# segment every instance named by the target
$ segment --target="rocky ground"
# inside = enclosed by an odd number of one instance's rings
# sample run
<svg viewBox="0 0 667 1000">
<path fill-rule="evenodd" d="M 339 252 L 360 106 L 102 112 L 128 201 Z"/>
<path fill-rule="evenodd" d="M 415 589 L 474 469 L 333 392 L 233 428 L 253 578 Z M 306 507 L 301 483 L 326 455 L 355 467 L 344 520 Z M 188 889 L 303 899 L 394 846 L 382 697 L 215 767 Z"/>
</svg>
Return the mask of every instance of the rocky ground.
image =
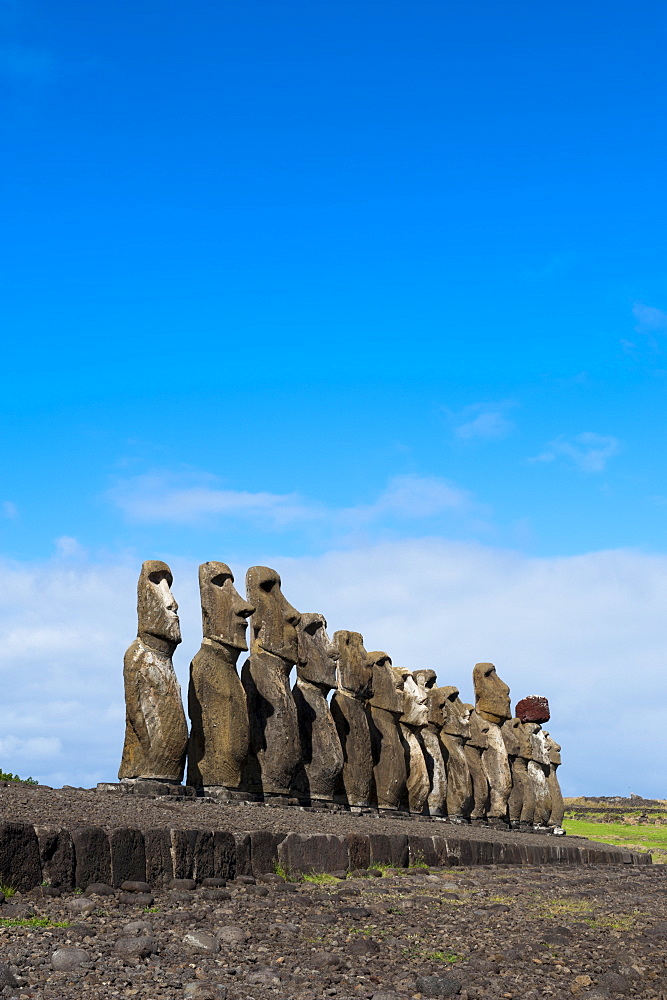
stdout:
<svg viewBox="0 0 667 1000">
<path fill-rule="evenodd" d="M 667 997 L 667 871 L 657 867 L 606 866 L 563 866 L 385 870 L 384 874 L 320 882 L 285 882 L 277 875 L 238 879 L 225 886 L 178 887 L 147 893 L 98 887 L 83 894 L 45 895 L 41 887 L 24 896 L 15 895 L 0 907 L 1 996 L 56 1000 L 115 997 L 250 1000 L 316 1000 L 320 998 L 390 1000 L 451 996 L 513 1000 L 634 997 L 650 1000 Z"/>
</svg>

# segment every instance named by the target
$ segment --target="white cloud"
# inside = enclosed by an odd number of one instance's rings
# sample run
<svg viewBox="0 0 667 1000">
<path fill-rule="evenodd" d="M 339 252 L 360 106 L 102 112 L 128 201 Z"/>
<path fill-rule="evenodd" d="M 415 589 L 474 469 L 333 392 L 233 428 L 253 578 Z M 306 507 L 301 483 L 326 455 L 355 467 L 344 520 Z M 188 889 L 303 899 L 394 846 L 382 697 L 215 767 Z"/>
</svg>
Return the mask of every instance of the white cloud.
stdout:
<svg viewBox="0 0 667 1000">
<path fill-rule="evenodd" d="M 300 499 L 297 494 L 278 494 L 265 492 L 234 491 L 208 485 L 216 480 L 210 476 L 198 476 L 200 481 L 184 486 L 180 477 L 165 473 L 153 473 L 120 482 L 108 495 L 132 521 L 195 523 L 217 517 L 258 519 L 275 527 L 281 527 L 294 522 L 321 516 L 321 510 L 316 504 Z"/>
<path fill-rule="evenodd" d="M 393 476 L 375 502 L 348 508 L 334 508 L 295 494 L 281 494 L 227 490 L 209 485 L 182 485 L 174 474 L 150 474 L 123 481 L 107 495 L 130 519 L 139 521 L 190 523 L 224 518 L 229 519 L 239 518 L 256 523 L 264 529 L 282 529 L 306 522 L 323 525 L 329 529 L 340 530 L 389 518 L 418 519 L 452 511 L 461 513 L 474 509 L 475 503 L 469 492 L 440 477 L 411 474 Z M 210 482 L 213 477 L 203 477 Z"/>
<path fill-rule="evenodd" d="M 83 557 L 86 553 L 84 547 L 73 537 L 64 535 L 55 540 L 56 549 L 59 556 L 66 559 L 77 558 Z"/>
<path fill-rule="evenodd" d="M 469 441 L 476 438 L 489 440 L 505 438 L 515 427 L 515 423 L 506 417 L 506 410 L 515 404 L 508 402 L 502 403 L 477 403 L 465 408 L 461 413 L 451 416 L 456 425 L 455 433 L 458 438 L 465 441 Z"/>
<path fill-rule="evenodd" d="M 621 443 L 619 439 L 590 432 L 584 432 L 569 438 L 562 436 L 556 439 L 549 444 L 544 452 L 529 460 L 535 462 L 552 462 L 558 459 L 563 459 L 587 473 L 595 473 L 604 471 L 609 460 L 619 453 Z"/>
<path fill-rule="evenodd" d="M 664 666 L 664 607 L 667 600 L 667 558 L 624 550 L 592 553 L 568 558 L 533 559 L 513 552 L 432 537 L 365 546 L 299 559 L 253 550 L 247 562 L 274 565 L 281 573 L 286 596 L 298 609 L 325 613 L 331 632 L 342 627 L 363 632 L 368 649 L 384 648 L 403 666 L 436 668 L 441 683 L 456 683 L 467 701 L 472 698 L 471 669 L 476 661 L 491 660 L 511 688 L 514 701 L 531 692 L 548 695 L 552 710 L 551 732 L 564 746 L 563 784 L 570 793 L 664 793 L 663 763 L 659 740 L 667 688 Z M 88 784 L 115 778 L 123 740 L 122 657 L 136 633 L 135 600 L 139 564 L 63 564 L 55 560 L 44 564 L 0 563 L 0 627 L 7 638 L 0 647 L 0 681 L 2 685 L 0 767 L 52 783 Z M 201 628 L 196 563 L 168 557 L 174 576 L 174 593 L 179 603 L 184 642 L 177 651 L 176 665 L 185 695 L 189 660 L 199 647 Z M 233 566 L 241 590 L 246 566 Z M 201 557 L 225 558 L 225 552 L 210 552 Z"/>
<path fill-rule="evenodd" d="M 636 303 L 633 308 L 632 313 L 636 322 L 635 331 L 639 333 L 650 334 L 663 331 L 667 331 L 667 312 L 657 308 L 640 303 Z"/>
</svg>

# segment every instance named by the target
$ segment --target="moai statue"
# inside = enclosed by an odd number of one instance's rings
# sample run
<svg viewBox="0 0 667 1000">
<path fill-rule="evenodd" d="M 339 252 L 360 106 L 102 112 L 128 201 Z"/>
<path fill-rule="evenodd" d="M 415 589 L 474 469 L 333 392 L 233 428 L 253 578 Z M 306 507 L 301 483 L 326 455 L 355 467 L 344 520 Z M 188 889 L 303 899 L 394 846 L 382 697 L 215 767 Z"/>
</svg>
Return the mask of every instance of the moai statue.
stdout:
<svg viewBox="0 0 667 1000">
<path fill-rule="evenodd" d="M 250 737 L 250 748 L 244 780 L 245 789 L 268 796 L 289 796 L 301 761 L 301 753 L 296 706 L 290 689 L 289 676 L 298 659 L 297 627 L 300 621 L 300 615 L 287 601 L 281 591 L 280 577 L 274 569 L 258 566 L 249 569 L 246 576 L 248 603 L 255 608 L 251 618 L 251 634 L 250 655 L 243 665 L 241 676 L 247 699 Z"/>
<path fill-rule="evenodd" d="M 552 807 L 550 790 L 548 782 L 550 767 L 549 753 L 544 733 L 540 726 L 536 725 L 536 730 L 530 737 L 532 752 L 532 758 L 528 764 L 528 775 L 534 786 L 535 802 L 535 809 L 533 819 L 534 827 L 538 829 L 546 828 L 548 825 Z"/>
<path fill-rule="evenodd" d="M 343 767 L 335 789 L 334 800 L 356 808 L 370 808 L 376 804 L 368 702 L 373 693 L 373 672 L 363 645 L 363 636 L 359 633 L 342 630 L 334 633 L 333 641 L 338 653 L 337 674 L 337 688 L 331 700 L 331 711 L 343 754 Z"/>
<path fill-rule="evenodd" d="M 473 807 L 470 814 L 470 820 L 478 825 L 486 822 L 486 818 L 489 807 L 489 784 L 483 764 L 483 754 L 488 748 L 487 736 L 490 724 L 487 720 L 482 718 L 474 709 L 472 705 L 463 705 L 470 711 L 469 726 L 469 736 L 464 746 L 464 750 L 473 785 Z"/>
<path fill-rule="evenodd" d="M 445 764 L 447 772 L 447 815 L 451 823 L 468 823 L 473 804 L 473 786 L 464 748 L 470 732 L 469 721 L 470 710 L 460 701 L 459 689 L 453 686 L 444 686 L 442 690 L 445 696 L 443 712 L 444 720 L 440 735 L 441 742 L 446 754 Z"/>
<path fill-rule="evenodd" d="M 513 764 L 513 781 L 520 785 L 522 790 L 519 818 L 519 828 L 524 831 L 532 831 L 536 807 L 535 783 L 529 769 L 533 754 L 532 736 L 539 727 L 536 723 L 523 723 L 518 719 L 518 725 L 514 729 L 519 745 L 519 752 Z M 513 814 L 516 815 L 516 805 L 513 805 Z"/>
<path fill-rule="evenodd" d="M 393 671 L 391 659 L 386 652 L 375 651 L 368 654 L 368 661 L 373 670 L 373 694 L 370 701 L 371 717 L 371 741 L 373 750 L 374 772 L 378 808 L 405 811 L 408 807 L 407 784 L 407 748 L 403 740 L 400 727 L 400 719 L 404 711 L 403 671 Z"/>
<path fill-rule="evenodd" d="M 126 711 L 126 734 L 119 774 L 120 780 L 153 779 L 180 784 L 183 777 L 188 737 L 186 720 L 181 698 L 181 690 L 173 668 L 172 656 L 181 639 L 177 604 L 170 590 L 173 579 L 169 566 L 162 561 L 145 561 L 142 566 L 138 584 L 138 636 L 128 649 L 124 658 L 124 680 Z"/>
<path fill-rule="evenodd" d="M 501 728 L 501 731 L 507 752 L 512 781 L 512 786 L 508 803 L 508 816 L 511 829 L 519 829 L 528 778 L 527 773 L 527 765 L 530 758 L 522 756 L 522 745 L 526 746 L 528 753 L 530 753 L 530 745 L 521 732 L 522 722 L 517 718 L 513 718 L 506 721 Z"/>
<path fill-rule="evenodd" d="M 210 561 L 199 566 L 199 582 L 202 613 L 203 637 L 201 647 L 191 663 L 188 696 L 188 710 L 191 726 L 188 754 L 188 784 L 204 788 L 224 798 L 226 792 L 240 791 L 249 745 L 249 724 L 245 692 L 237 671 L 236 664 L 241 651 L 247 651 L 247 620 L 255 609 L 235 590 L 233 573 L 225 563 Z"/>
<path fill-rule="evenodd" d="M 473 669 L 473 679 L 475 695 L 475 708 L 480 717 L 490 723 L 487 735 L 487 747 L 482 754 L 482 760 L 489 784 L 489 799 L 488 820 L 493 825 L 504 825 L 507 821 L 508 802 L 511 790 L 511 776 L 507 752 L 500 728 L 505 721 L 511 717 L 509 694 L 509 688 L 498 676 L 492 663 L 477 663 Z"/>
<path fill-rule="evenodd" d="M 428 711 L 428 722 L 421 732 L 424 755 L 430 783 L 427 805 L 429 815 L 438 816 L 446 816 L 447 776 L 440 736 L 444 720 L 443 712 L 446 699 L 444 688 L 435 686 L 436 672 L 429 669 L 421 669 L 413 672 L 414 679 L 427 697 Z"/>
<path fill-rule="evenodd" d="M 343 753 L 327 699 L 328 692 L 336 687 L 336 667 L 340 652 L 326 633 L 326 619 L 319 613 L 302 614 L 298 632 L 298 647 L 297 680 L 292 690 L 296 705 L 301 745 L 301 764 L 295 780 L 294 791 L 299 798 L 312 802 L 332 803 L 335 786 L 343 768 Z"/>
<path fill-rule="evenodd" d="M 549 756 L 550 766 L 547 780 L 549 787 L 551 799 L 551 811 L 547 825 L 557 831 L 562 830 L 562 824 L 564 813 L 564 803 L 562 793 L 557 775 L 557 769 L 561 763 L 561 746 L 555 742 L 549 733 L 545 732 L 544 735 Z"/>
<path fill-rule="evenodd" d="M 551 811 L 551 798 L 548 780 L 550 765 L 549 754 L 541 724 L 551 718 L 547 699 L 540 696 L 530 696 L 517 703 L 515 710 L 516 715 L 527 729 L 531 752 L 527 767 L 527 772 L 533 798 L 533 806 L 532 825 L 537 828 L 547 827 Z M 526 821 L 522 814 L 522 823 Z"/>
<path fill-rule="evenodd" d="M 422 737 L 423 729 L 428 723 L 429 708 L 427 694 L 418 684 L 413 674 L 405 670 L 403 678 L 404 710 L 400 720 L 400 727 L 403 739 L 408 749 L 407 765 L 408 769 L 407 783 L 408 803 L 410 812 L 419 815 L 425 812 L 431 786 Z"/>
</svg>

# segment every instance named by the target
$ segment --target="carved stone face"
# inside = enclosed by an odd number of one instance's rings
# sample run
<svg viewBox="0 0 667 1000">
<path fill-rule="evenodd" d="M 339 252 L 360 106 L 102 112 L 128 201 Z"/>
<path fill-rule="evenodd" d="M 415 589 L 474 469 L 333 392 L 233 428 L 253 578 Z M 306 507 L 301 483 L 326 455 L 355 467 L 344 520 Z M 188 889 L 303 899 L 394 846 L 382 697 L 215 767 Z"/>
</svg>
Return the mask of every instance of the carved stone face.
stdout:
<svg viewBox="0 0 667 1000">
<path fill-rule="evenodd" d="M 421 727 L 427 725 L 429 712 L 428 697 L 427 691 L 418 685 L 412 673 L 407 673 L 404 679 L 403 687 L 404 691 L 404 710 L 400 721 L 410 726 Z"/>
<path fill-rule="evenodd" d="M 532 752 L 532 759 L 537 762 L 546 765 L 550 763 L 549 753 L 545 738 L 545 735 L 540 726 L 536 724 L 535 731 L 530 735 L 530 739 Z"/>
<path fill-rule="evenodd" d="M 528 723 L 522 723 L 517 719 L 518 725 L 514 727 L 519 743 L 519 752 L 518 756 L 526 760 L 530 760 L 533 756 L 533 750 L 531 741 L 531 737 L 539 728 L 538 724 Z"/>
<path fill-rule="evenodd" d="M 202 611 L 203 634 L 205 638 L 231 647 L 240 651 L 248 650 L 246 638 L 248 624 L 247 620 L 255 609 L 243 598 L 239 595 L 234 586 L 234 577 L 229 567 L 224 563 L 212 561 L 199 566 L 199 581 Z"/>
<path fill-rule="evenodd" d="M 402 715 L 404 708 L 404 694 L 403 690 L 404 672 L 399 670 L 394 671 L 391 659 L 387 653 L 382 651 L 375 651 L 368 654 L 368 663 L 372 666 L 373 674 L 373 695 L 371 701 L 372 707 L 396 714 L 398 716 Z"/>
<path fill-rule="evenodd" d="M 412 675 L 419 687 L 426 691 L 429 691 L 434 688 L 436 679 L 436 671 L 429 669 L 420 669 L 412 672 Z"/>
<path fill-rule="evenodd" d="M 522 722 L 517 718 L 512 718 L 504 723 L 501 728 L 501 731 L 508 755 L 513 757 L 520 756 L 520 737 L 519 730 Z"/>
<path fill-rule="evenodd" d="M 444 720 L 443 730 L 446 734 L 468 738 L 469 734 L 469 721 L 470 713 L 469 708 L 462 703 L 459 696 L 459 689 L 453 686 L 446 686 L 441 689 L 445 692 L 446 698 L 443 710 Z"/>
<path fill-rule="evenodd" d="M 368 655 L 363 645 L 363 637 L 360 633 L 341 630 L 334 633 L 333 641 L 339 656 L 337 667 L 337 688 L 360 700 L 365 701 L 371 698 L 373 691 L 373 673 L 372 666 L 368 662 Z"/>
<path fill-rule="evenodd" d="M 469 738 L 468 740 L 471 745 L 480 749 L 484 749 L 488 746 L 487 735 L 489 729 L 490 723 L 479 715 L 474 709 L 472 705 L 464 703 L 464 708 L 469 710 Z"/>
<path fill-rule="evenodd" d="M 550 764 L 557 766 L 562 763 L 561 752 L 561 746 L 555 742 L 548 732 L 544 732 L 544 736 L 549 758 Z"/>
<path fill-rule="evenodd" d="M 302 680 L 329 690 L 336 686 L 336 665 L 339 658 L 338 649 L 330 639 L 326 631 L 326 620 L 323 615 L 314 613 L 301 614 L 301 620 L 298 629 L 298 645 L 299 657 L 297 667 L 298 677 Z"/>
<path fill-rule="evenodd" d="M 475 705 L 476 711 L 490 722 L 500 725 L 507 719 L 511 718 L 510 702 L 509 698 L 510 688 L 498 677 L 494 665 L 490 663 L 477 663 L 473 670 L 473 679 L 476 701 Z"/>
<path fill-rule="evenodd" d="M 445 720 L 445 707 L 448 701 L 447 694 L 447 689 L 444 687 L 433 687 L 428 690 L 428 722 L 439 730 L 443 727 Z"/>
<path fill-rule="evenodd" d="M 267 652 L 280 657 L 287 662 L 294 664 L 298 661 L 298 646 L 297 629 L 300 619 L 299 613 L 291 606 L 282 593 L 280 576 L 274 569 L 258 566 L 249 568 L 246 577 L 246 583 L 248 602 L 255 608 L 251 620 L 251 652 Z"/>
<path fill-rule="evenodd" d="M 173 578 L 170 568 L 166 563 L 155 560 L 143 562 L 138 584 L 138 634 L 147 645 L 151 646 L 151 639 L 157 639 L 158 643 L 165 642 L 174 646 L 181 642 L 180 624 L 177 612 L 178 606 L 170 590 Z"/>
</svg>

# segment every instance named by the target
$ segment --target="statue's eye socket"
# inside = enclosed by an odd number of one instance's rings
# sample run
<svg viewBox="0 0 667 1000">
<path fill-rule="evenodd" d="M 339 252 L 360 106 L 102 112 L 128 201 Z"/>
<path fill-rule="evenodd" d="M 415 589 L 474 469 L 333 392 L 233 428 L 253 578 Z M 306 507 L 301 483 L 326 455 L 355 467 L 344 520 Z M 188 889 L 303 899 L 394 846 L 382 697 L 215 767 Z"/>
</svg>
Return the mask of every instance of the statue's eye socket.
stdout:
<svg viewBox="0 0 667 1000">
<path fill-rule="evenodd" d="M 275 580 L 268 580 L 260 583 L 260 589 L 269 594 L 274 587 L 276 582 Z"/>
<path fill-rule="evenodd" d="M 219 587 L 223 587 L 224 583 L 231 578 L 223 574 L 219 574 L 214 577 L 212 577 L 210 582 L 214 585 Z"/>
</svg>

